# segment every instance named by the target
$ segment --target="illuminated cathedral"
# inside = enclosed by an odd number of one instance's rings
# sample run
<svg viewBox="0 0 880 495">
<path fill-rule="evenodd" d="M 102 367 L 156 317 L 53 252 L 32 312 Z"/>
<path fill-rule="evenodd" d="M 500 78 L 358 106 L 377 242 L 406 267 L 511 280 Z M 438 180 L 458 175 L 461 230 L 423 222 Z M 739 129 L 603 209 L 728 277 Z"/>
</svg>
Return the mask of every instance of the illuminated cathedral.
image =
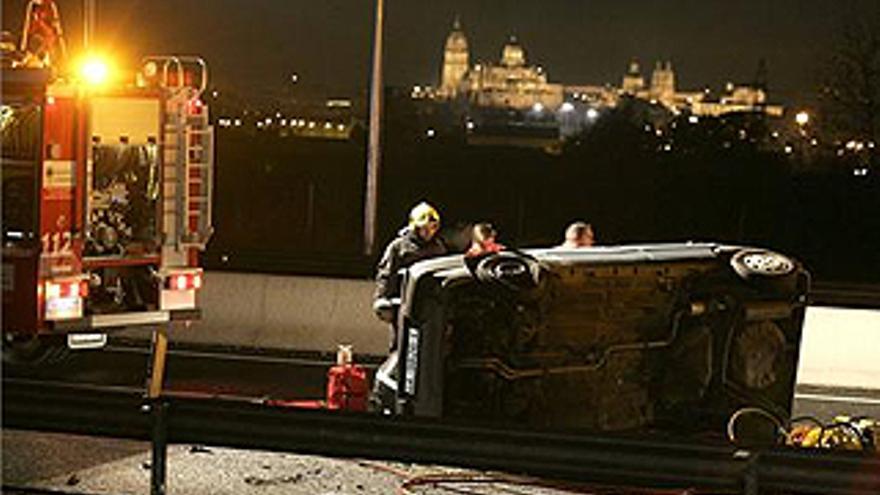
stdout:
<svg viewBox="0 0 880 495">
<path fill-rule="evenodd" d="M 522 109 L 543 108 L 550 110 L 557 110 L 563 103 L 563 85 L 548 82 L 548 76 L 540 66 L 527 65 L 524 47 L 512 36 L 503 47 L 499 64 L 470 64 L 468 41 L 457 19 L 446 41 L 440 83 L 437 93 L 438 98 L 448 100 L 462 98 L 478 106 Z"/>
</svg>

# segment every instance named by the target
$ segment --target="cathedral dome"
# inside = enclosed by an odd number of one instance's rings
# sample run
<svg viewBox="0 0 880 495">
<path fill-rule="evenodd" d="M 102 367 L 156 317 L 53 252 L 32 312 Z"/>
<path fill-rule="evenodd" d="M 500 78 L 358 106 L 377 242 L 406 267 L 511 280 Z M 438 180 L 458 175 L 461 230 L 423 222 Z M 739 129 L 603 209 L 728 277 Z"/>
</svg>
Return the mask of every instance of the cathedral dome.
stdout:
<svg viewBox="0 0 880 495">
<path fill-rule="evenodd" d="M 509 67 L 519 67 L 525 65 L 525 55 L 522 47 L 517 40 L 515 36 L 511 36 L 510 40 L 505 45 L 502 52 L 502 59 L 501 61 L 502 65 Z"/>
</svg>

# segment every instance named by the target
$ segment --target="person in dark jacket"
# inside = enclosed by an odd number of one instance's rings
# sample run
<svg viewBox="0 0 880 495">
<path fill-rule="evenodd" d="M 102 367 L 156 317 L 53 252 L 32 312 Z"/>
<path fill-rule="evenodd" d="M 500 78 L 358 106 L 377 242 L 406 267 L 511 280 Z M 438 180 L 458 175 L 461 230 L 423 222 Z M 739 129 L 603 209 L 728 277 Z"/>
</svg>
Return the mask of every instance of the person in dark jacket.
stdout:
<svg viewBox="0 0 880 495">
<path fill-rule="evenodd" d="M 396 309 L 399 304 L 400 290 L 400 276 L 399 271 L 423 259 L 445 254 L 447 250 L 441 238 L 437 235 L 440 227 L 440 218 L 436 208 L 425 202 L 421 202 L 411 210 L 408 225 L 399 231 L 398 236 L 388 244 L 377 266 L 375 281 L 376 285 L 373 300 L 373 310 L 379 319 L 391 324 L 391 350 L 396 349 Z"/>
</svg>

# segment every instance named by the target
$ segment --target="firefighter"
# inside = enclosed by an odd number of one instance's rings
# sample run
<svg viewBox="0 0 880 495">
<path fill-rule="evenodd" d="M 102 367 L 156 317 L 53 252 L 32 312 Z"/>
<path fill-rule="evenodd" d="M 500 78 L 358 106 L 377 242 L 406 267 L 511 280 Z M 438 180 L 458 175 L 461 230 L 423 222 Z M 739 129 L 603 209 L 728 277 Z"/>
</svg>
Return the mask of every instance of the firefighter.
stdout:
<svg viewBox="0 0 880 495">
<path fill-rule="evenodd" d="M 375 279 L 376 285 L 373 301 L 373 310 L 379 319 L 391 324 L 391 339 L 390 348 L 393 352 L 396 348 L 396 310 L 400 292 L 400 278 L 399 271 L 422 259 L 445 254 L 447 250 L 443 241 L 438 235 L 440 224 L 439 214 L 435 208 L 426 202 L 420 202 L 410 212 L 408 225 L 399 231 L 398 236 L 388 244 L 378 265 Z"/>
<path fill-rule="evenodd" d="M 570 224 L 565 231 L 565 238 L 560 247 L 565 248 L 580 248 L 593 246 L 595 241 L 593 229 L 591 224 L 581 221 L 577 221 Z"/>
<path fill-rule="evenodd" d="M 465 254 L 466 257 L 476 257 L 491 253 L 495 253 L 505 249 L 505 246 L 496 242 L 497 233 L 491 223 L 476 223 L 472 230 L 472 240 L 471 245 Z"/>
</svg>

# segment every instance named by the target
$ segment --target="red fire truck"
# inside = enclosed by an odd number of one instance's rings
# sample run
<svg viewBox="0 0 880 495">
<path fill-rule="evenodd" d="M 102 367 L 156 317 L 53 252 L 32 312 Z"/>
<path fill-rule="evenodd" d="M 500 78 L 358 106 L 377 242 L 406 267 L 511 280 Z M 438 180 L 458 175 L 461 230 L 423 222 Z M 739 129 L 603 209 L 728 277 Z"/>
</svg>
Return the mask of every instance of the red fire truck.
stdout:
<svg viewBox="0 0 880 495">
<path fill-rule="evenodd" d="M 197 258 L 212 234 L 211 214 L 213 159 L 213 129 L 209 122 L 208 107 L 199 99 L 207 84 L 206 64 L 196 57 L 146 57 L 135 83 L 94 86 L 75 76 L 58 77 L 53 67 L 17 66 L 3 62 L 0 120 L 2 132 L 2 320 L 4 361 L 40 362 L 63 354 L 70 348 L 103 346 L 108 331 L 125 327 L 166 325 L 173 321 L 189 321 L 199 317 L 197 295 L 204 282 Z"/>
</svg>

